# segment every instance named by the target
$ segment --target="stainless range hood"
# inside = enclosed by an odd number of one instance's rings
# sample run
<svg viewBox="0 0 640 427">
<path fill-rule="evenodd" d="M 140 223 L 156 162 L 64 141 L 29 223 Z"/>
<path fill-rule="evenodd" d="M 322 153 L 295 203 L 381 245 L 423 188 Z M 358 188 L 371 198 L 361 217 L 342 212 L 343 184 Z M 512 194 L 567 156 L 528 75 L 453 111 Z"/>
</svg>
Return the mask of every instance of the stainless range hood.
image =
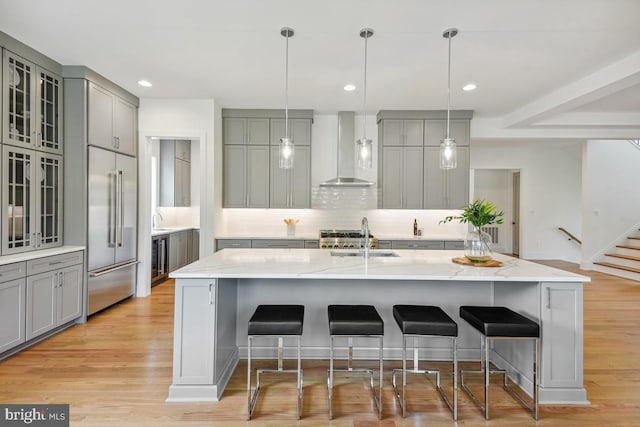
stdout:
<svg viewBox="0 0 640 427">
<path fill-rule="evenodd" d="M 351 111 L 340 111 L 338 114 L 338 135 L 337 158 L 337 168 L 338 176 L 325 182 L 320 183 L 320 187 L 371 187 L 375 183 L 354 177 L 355 161 L 355 112 Z"/>
</svg>

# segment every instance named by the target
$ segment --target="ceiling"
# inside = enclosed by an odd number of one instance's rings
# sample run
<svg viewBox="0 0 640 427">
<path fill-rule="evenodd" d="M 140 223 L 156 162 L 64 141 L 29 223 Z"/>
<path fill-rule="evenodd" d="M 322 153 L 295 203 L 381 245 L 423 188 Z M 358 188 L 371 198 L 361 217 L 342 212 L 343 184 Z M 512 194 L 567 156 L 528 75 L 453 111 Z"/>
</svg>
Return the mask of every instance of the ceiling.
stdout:
<svg viewBox="0 0 640 427">
<path fill-rule="evenodd" d="M 582 127 L 599 126 L 640 128 L 640 0 L 439 0 L 320 0 L 246 0 L 224 1 L 200 0 L 113 0 L 107 1 L 67 0 L 0 0 L 0 30 L 63 64 L 88 66 L 141 98 L 214 98 L 222 107 L 247 108 L 284 108 L 285 41 L 279 30 L 286 25 L 296 30 L 289 47 L 289 108 L 315 109 L 319 114 L 345 110 L 362 111 L 364 42 L 358 32 L 367 26 L 375 30 L 368 49 L 367 112 L 374 113 L 381 109 L 446 109 L 447 41 L 441 33 L 452 26 L 460 30 L 452 42 L 452 109 L 474 109 L 475 117 L 497 120 L 504 129 Z M 479 86 L 474 92 L 463 92 L 461 87 L 471 81 Z M 138 87 L 138 79 L 151 80 L 153 88 Z M 349 82 L 358 86 L 354 92 L 345 92 L 342 87 Z"/>
</svg>

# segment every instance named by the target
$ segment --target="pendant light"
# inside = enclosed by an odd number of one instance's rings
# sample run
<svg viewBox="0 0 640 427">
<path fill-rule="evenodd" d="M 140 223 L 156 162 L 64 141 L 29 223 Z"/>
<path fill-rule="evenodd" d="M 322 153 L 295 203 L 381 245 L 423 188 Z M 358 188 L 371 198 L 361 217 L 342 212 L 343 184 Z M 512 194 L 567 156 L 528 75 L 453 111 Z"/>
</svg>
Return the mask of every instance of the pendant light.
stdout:
<svg viewBox="0 0 640 427">
<path fill-rule="evenodd" d="M 445 170 L 450 169 L 455 169 L 457 166 L 456 140 L 450 137 L 450 104 L 451 70 L 451 39 L 457 35 L 459 29 L 451 28 L 444 31 L 443 37 L 448 39 L 448 70 L 447 93 L 448 100 L 447 105 L 447 130 L 446 137 L 440 146 L 440 168 Z"/>
<path fill-rule="evenodd" d="M 284 169 L 292 169 L 294 165 L 294 142 L 289 136 L 288 109 L 288 67 L 289 45 L 289 38 L 294 35 L 294 31 L 292 28 L 284 27 L 280 30 L 281 35 L 286 38 L 285 61 L 285 137 L 280 139 L 279 152 L 279 168 Z"/>
<path fill-rule="evenodd" d="M 359 33 L 362 38 L 364 38 L 364 74 L 363 97 L 363 138 L 356 140 L 356 148 L 357 164 L 360 169 L 370 169 L 372 166 L 372 140 L 366 138 L 366 99 L 367 77 L 367 46 L 368 38 L 374 34 L 374 30 L 369 28 L 364 28 Z"/>
</svg>

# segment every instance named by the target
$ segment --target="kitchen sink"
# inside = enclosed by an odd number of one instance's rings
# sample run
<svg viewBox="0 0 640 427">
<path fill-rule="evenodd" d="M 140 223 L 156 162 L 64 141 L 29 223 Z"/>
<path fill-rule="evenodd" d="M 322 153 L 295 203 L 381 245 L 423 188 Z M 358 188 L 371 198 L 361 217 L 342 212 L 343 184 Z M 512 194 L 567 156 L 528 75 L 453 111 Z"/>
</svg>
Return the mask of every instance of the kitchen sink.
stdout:
<svg viewBox="0 0 640 427">
<path fill-rule="evenodd" d="M 343 257 L 350 256 L 348 257 L 355 256 L 364 257 L 364 250 L 331 250 L 331 256 L 336 256 Z M 369 250 L 369 257 L 398 257 L 399 255 L 393 251 L 375 250 Z"/>
</svg>

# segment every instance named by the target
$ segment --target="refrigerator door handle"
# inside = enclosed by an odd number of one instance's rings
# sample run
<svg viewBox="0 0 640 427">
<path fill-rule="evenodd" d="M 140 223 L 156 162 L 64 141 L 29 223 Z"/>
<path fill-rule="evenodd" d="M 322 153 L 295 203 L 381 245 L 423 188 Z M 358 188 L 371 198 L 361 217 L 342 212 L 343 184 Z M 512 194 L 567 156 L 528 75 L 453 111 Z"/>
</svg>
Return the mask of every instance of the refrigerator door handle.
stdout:
<svg viewBox="0 0 640 427">
<path fill-rule="evenodd" d="M 123 244 L 124 224 L 124 170 L 118 170 L 118 178 L 119 190 L 118 195 L 119 207 L 118 212 L 119 210 L 119 220 L 118 224 L 119 228 L 119 240 L 117 240 L 117 246 L 122 248 Z"/>
<path fill-rule="evenodd" d="M 116 231 L 116 227 L 115 225 L 117 220 L 116 216 L 117 194 L 117 177 L 115 172 L 109 172 L 109 197 L 108 210 L 109 208 L 108 217 L 108 247 L 115 247 L 117 239 Z M 113 180 L 111 179 L 113 175 Z"/>
<path fill-rule="evenodd" d="M 137 265 L 141 262 L 136 260 L 134 261 L 126 262 L 115 266 L 89 273 L 89 277 L 99 277 L 106 274 L 125 268 L 129 267 L 133 265 Z"/>
</svg>

